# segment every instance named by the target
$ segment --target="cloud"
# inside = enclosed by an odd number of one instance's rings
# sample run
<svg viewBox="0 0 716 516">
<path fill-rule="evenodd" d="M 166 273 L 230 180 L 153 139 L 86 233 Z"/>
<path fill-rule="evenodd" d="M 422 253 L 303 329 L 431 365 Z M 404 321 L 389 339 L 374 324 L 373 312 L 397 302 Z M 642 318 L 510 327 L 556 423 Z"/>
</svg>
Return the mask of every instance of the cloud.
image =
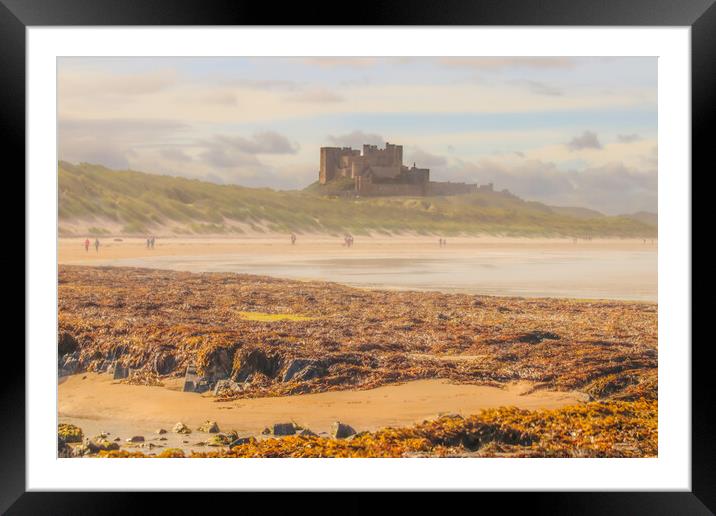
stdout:
<svg viewBox="0 0 716 516">
<path fill-rule="evenodd" d="M 190 99 L 190 101 L 205 104 L 213 104 L 227 106 L 233 106 L 237 104 L 237 98 L 234 92 L 223 89 L 214 89 L 201 93 Z"/>
<path fill-rule="evenodd" d="M 235 184 L 254 187 L 279 186 L 282 182 L 282 178 L 276 175 L 274 167 L 258 160 L 256 156 L 226 149 L 220 149 L 213 147 L 197 154 L 195 158 L 188 156 L 186 161 L 180 161 L 180 155 L 167 155 L 166 149 L 144 148 L 134 153 L 130 161 L 130 168 L 151 173 L 183 177 L 221 184 Z"/>
<path fill-rule="evenodd" d="M 189 125 L 174 121 L 151 119 L 100 119 L 94 120 L 59 118 L 58 123 L 59 158 L 66 161 L 99 163 L 109 167 L 125 169 L 129 167 L 130 159 L 138 146 L 165 145 L 169 142 L 185 137 L 190 129 Z"/>
<path fill-rule="evenodd" d="M 168 174 L 220 182 L 246 184 L 261 186 L 263 181 L 273 181 L 278 185 L 282 179 L 270 175 L 271 168 L 258 159 L 257 155 L 292 155 L 298 151 L 298 145 L 290 142 L 285 136 L 273 131 L 258 132 L 249 137 L 221 135 L 205 140 L 195 138 L 190 126 L 173 121 L 136 119 L 127 120 L 109 119 L 92 120 L 59 118 L 59 158 L 66 161 L 96 163 L 117 169 L 133 168 L 150 172 Z"/>
<path fill-rule="evenodd" d="M 573 138 L 567 145 L 570 150 L 593 149 L 600 149 L 603 147 L 599 141 L 596 133 L 589 131 L 584 131 L 581 135 Z"/>
<path fill-rule="evenodd" d="M 325 68 L 345 67 L 356 68 L 366 68 L 374 66 L 379 62 L 385 60 L 385 58 L 367 57 L 345 57 L 337 56 L 335 57 L 309 57 L 302 59 L 305 63 L 319 66 Z"/>
<path fill-rule="evenodd" d="M 339 135 L 328 135 L 327 140 L 335 146 L 361 148 L 363 144 L 380 145 L 380 146 L 384 145 L 386 141 L 383 136 L 373 133 L 366 133 L 359 130 L 355 130 L 350 133 Z"/>
<path fill-rule="evenodd" d="M 286 100 L 293 102 L 329 103 L 334 102 L 344 102 L 344 98 L 330 91 L 321 89 L 314 89 L 305 91 L 286 97 Z"/>
<path fill-rule="evenodd" d="M 491 70 L 500 70 L 506 68 L 529 68 L 552 69 L 564 69 L 572 68 L 576 65 L 576 61 L 572 58 L 566 57 L 443 57 L 438 59 L 439 63 L 445 66 L 454 67 L 477 68 Z"/>
<path fill-rule="evenodd" d="M 246 138 L 239 136 L 219 135 L 215 135 L 212 140 L 202 142 L 208 147 L 220 147 L 237 151 L 248 154 L 295 154 L 298 150 L 298 144 L 292 144 L 284 135 L 271 131 L 267 131 L 253 134 L 250 138 Z"/>
<path fill-rule="evenodd" d="M 419 148 L 413 148 L 406 156 L 405 163 L 410 167 L 414 162 L 418 168 L 428 168 L 443 167 L 447 165 L 447 160 L 445 157 L 429 153 Z"/>
<path fill-rule="evenodd" d="M 210 140 L 201 141 L 200 145 L 205 149 L 199 155 L 200 159 L 212 166 L 222 168 L 245 166 L 257 166 L 261 164 L 255 156 L 259 154 L 296 154 L 299 146 L 290 142 L 284 135 L 271 131 L 266 132 L 256 133 L 249 138 L 245 138 L 240 136 L 216 135 Z"/>
<path fill-rule="evenodd" d="M 58 94 L 64 98 L 89 95 L 106 96 L 136 96 L 157 93 L 177 84 L 177 73 L 173 68 L 142 73 L 120 74 L 92 73 L 82 72 L 64 73 L 60 72 L 58 76 Z"/>
<path fill-rule="evenodd" d="M 497 190 L 506 189 L 527 200 L 533 200 L 552 205 L 588 207 L 608 214 L 629 213 L 637 211 L 657 211 L 658 184 L 656 168 L 637 169 L 618 162 L 579 170 L 561 170 L 554 163 L 505 155 L 482 159 L 475 162 L 457 161 L 449 167 L 446 175 L 452 180 L 474 182 L 481 184 L 492 182 Z"/>
<path fill-rule="evenodd" d="M 187 124 L 171 120 L 153 119 L 77 119 L 60 117 L 59 122 L 59 132 L 64 136 L 81 135 L 102 138 L 110 136 L 114 139 L 118 138 L 122 140 L 147 138 L 155 134 L 161 139 L 169 133 L 187 130 L 191 127 Z"/>
<path fill-rule="evenodd" d="M 300 86 L 294 81 L 290 80 L 273 80 L 269 79 L 265 80 L 258 79 L 238 78 L 223 80 L 224 84 L 241 88 L 263 90 L 294 91 Z"/>
<path fill-rule="evenodd" d="M 185 153 L 184 151 L 178 148 L 169 147 L 169 148 L 160 149 L 159 153 L 161 157 L 170 161 L 183 162 L 191 161 L 193 158 Z"/>
<path fill-rule="evenodd" d="M 207 148 L 199 154 L 199 159 L 212 167 L 223 168 L 230 168 L 246 166 L 259 166 L 260 162 L 256 157 L 229 146 L 223 146 L 219 144 L 210 144 Z"/>
<path fill-rule="evenodd" d="M 563 92 L 559 89 L 553 86 L 546 84 L 542 82 L 531 80 L 527 80 L 522 82 L 525 84 L 531 92 L 539 95 L 556 96 L 562 96 Z"/>
<path fill-rule="evenodd" d="M 620 143 L 630 143 L 641 140 L 641 137 L 637 134 L 631 134 L 623 135 L 619 134 L 621 135 L 617 135 L 617 141 Z"/>
</svg>

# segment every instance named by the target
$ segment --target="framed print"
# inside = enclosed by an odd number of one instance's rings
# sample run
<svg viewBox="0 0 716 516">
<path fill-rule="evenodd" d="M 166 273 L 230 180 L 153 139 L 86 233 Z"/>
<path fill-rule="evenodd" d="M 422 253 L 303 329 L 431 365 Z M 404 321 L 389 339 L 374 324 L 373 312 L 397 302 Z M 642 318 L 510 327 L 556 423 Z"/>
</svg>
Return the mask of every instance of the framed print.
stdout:
<svg viewBox="0 0 716 516">
<path fill-rule="evenodd" d="M 711 408 L 700 345 L 692 345 L 691 268 L 692 168 L 705 160 L 705 130 L 713 116 L 715 8 L 708 2 L 636 4 L 573 2 L 452 4 L 357 9 L 353 19 L 316 19 L 294 6 L 276 12 L 252 4 L 121 5 L 110 2 L 2 2 L 2 53 L 7 79 L 1 98 L 9 146 L 25 169 L 27 246 L 25 370 L 8 371 L 4 406 L 10 422 L 3 438 L 3 509 L 12 513 L 127 512 L 119 491 L 530 491 L 523 500 L 538 512 L 599 512 L 708 513 L 715 507 Z M 92 496 L 67 491 L 118 491 Z"/>
</svg>

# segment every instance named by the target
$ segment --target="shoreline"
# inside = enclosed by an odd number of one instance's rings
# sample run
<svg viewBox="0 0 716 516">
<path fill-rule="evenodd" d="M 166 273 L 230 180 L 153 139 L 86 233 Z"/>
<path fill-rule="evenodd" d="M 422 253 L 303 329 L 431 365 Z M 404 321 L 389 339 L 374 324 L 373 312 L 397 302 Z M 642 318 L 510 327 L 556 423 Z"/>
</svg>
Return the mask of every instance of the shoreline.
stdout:
<svg viewBox="0 0 716 516">
<path fill-rule="evenodd" d="M 256 234 L 252 235 L 224 237 L 158 237 L 154 249 L 147 249 L 145 237 L 88 236 L 84 237 L 59 237 L 57 241 L 58 263 L 92 262 L 97 260 L 159 256 L 191 256 L 235 254 L 258 255 L 268 251 L 280 253 L 290 251 L 296 253 L 321 255 L 343 252 L 342 237 L 322 234 L 298 235 L 297 245 L 290 245 L 289 234 Z M 437 243 L 439 236 L 400 235 L 396 236 L 355 236 L 355 246 L 349 251 L 356 255 L 412 252 L 419 250 L 430 252 L 458 250 L 462 252 L 484 249 L 492 250 L 507 249 L 539 250 L 546 249 L 633 250 L 657 250 L 658 242 L 652 239 L 632 238 L 596 238 L 589 240 L 568 238 L 524 237 L 499 237 L 490 235 L 463 237 L 447 237 L 448 246 L 439 250 Z M 91 245 L 87 253 L 82 245 L 87 238 L 92 244 L 97 237 L 101 244 L 98 254 Z"/>
<path fill-rule="evenodd" d="M 131 267 L 192 272 L 226 272 L 304 281 L 327 281 L 359 288 L 382 290 L 458 293 L 510 297 L 592 299 L 656 302 L 658 298 L 657 283 L 657 244 L 631 240 L 593 240 L 584 242 L 560 239 L 540 239 L 464 238 L 449 239 L 447 246 L 439 246 L 437 239 L 421 237 L 357 239 L 351 248 L 345 248 L 339 239 L 300 240 L 292 246 L 287 237 L 255 239 L 159 239 L 153 249 L 147 249 L 145 240 L 102 241 L 98 252 L 91 248 L 86 253 L 81 239 L 59 240 L 58 264 Z"/>
</svg>

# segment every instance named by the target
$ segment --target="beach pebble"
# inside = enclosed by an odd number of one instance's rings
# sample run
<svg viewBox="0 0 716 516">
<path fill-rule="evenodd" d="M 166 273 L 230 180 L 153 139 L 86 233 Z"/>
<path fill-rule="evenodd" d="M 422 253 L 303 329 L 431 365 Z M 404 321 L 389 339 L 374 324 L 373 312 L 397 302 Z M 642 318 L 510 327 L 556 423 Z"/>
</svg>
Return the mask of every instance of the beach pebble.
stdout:
<svg viewBox="0 0 716 516">
<path fill-rule="evenodd" d="M 132 436 L 134 437 L 127 438 L 126 441 L 127 442 L 135 443 L 140 442 L 144 442 L 145 440 L 143 436 Z"/>
<path fill-rule="evenodd" d="M 167 430 L 163 429 L 164 428 L 160 428 L 155 431 L 156 434 L 163 434 L 167 433 Z"/>
<path fill-rule="evenodd" d="M 243 438 L 238 438 L 232 441 L 229 445 L 229 447 L 239 446 L 239 445 L 251 443 L 256 442 L 256 439 L 253 437 L 241 437 Z"/>
<path fill-rule="evenodd" d="M 270 433 L 276 436 L 280 436 L 293 435 L 297 432 L 294 423 L 278 423 L 273 425 Z"/>
<path fill-rule="evenodd" d="M 209 438 L 206 442 L 207 445 L 212 446 L 224 446 L 229 444 L 233 439 L 228 438 L 225 434 L 215 434 Z"/>
<path fill-rule="evenodd" d="M 215 422 L 217 421 L 206 420 L 198 429 L 198 431 L 209 433 L 216 433 L 220 432 L 218 424 Z"/>
<path fill-rule="evenodd" d="M 72 457 L 82 457 L 91 453 L 89 446 L 87 444 L 83 444 L 74 447 L 71 452 Z"/>
<path fill-rule="evenodd" d="M 116 443 L 103 438 L 96 438 L 91 440 L 87 439 L 85 444 L 91 453 L 97 453 L 100 451 L 105 451 L 118 450 L 120 446 Z"/>
<path fill-rule="evenodd" d="M 191 431 L 184 423 L 180 422 L 179 422 L 173 427 L 172 431 L 175 433 L 189 434 Z"/>
<path fill-rule="evenodd" d="M 331 430 L 332 437 L 340 439 L 346 438 L 356 433 L 356 431 L 350 426 L 338 421 L 333 423 Z"/>
</svg>

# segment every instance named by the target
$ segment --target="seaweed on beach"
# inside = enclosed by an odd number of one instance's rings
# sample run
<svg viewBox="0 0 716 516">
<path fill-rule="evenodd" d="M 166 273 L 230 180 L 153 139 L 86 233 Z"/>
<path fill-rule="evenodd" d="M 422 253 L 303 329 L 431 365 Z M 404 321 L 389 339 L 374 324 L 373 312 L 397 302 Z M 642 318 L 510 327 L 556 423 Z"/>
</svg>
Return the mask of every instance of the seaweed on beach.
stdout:
<svg viewBox="0 0 716 516">
<path fill-rule="evenodd" d="M 133 383 L 156 384 L 164 378 L 182 376 L 190 365 L 211 382 L 227 379 L 216 400 L 285 395 L 348 389 L 368 389 L 391 383 L 428 378 L 443 378 L 456 382 L 498 386 L 517 381 L 528 381 L 537 389 L 580 390 L 595 400 L 652 400 L 657 398 L 657 308 L 655 304 L 596 300 L 509 298 L 428 292 L 365 290 L 324 282 L 307 282 L 229 273 L 193 273 L 142 269 L 60 265 L 59 270 L 59 333 L 60 368 L 70 371 L 104 371 L 113 363 L 132 370 Z"/>
<path fill-rule="evenodd" d="M 112 458 L 128 457 L 257 458 L 398 457 L 517 457 L 654 457 L 658 454 L 657 402 L 653 400 L 596 402 L 550 410 L 529 411 L 512 408 L 490 409 L 469 417 L 449 415 L 406 428 L 387 428 L 373 432 L 363 432 L 346 439 L 298 435 L 260 440 L 248 438 L 245 443 L 218 451 L 185 453 L 177 449 L 167 449 L 156 455 L 124 450 L 102 451 L 98 456 Z"/>
</svg>

